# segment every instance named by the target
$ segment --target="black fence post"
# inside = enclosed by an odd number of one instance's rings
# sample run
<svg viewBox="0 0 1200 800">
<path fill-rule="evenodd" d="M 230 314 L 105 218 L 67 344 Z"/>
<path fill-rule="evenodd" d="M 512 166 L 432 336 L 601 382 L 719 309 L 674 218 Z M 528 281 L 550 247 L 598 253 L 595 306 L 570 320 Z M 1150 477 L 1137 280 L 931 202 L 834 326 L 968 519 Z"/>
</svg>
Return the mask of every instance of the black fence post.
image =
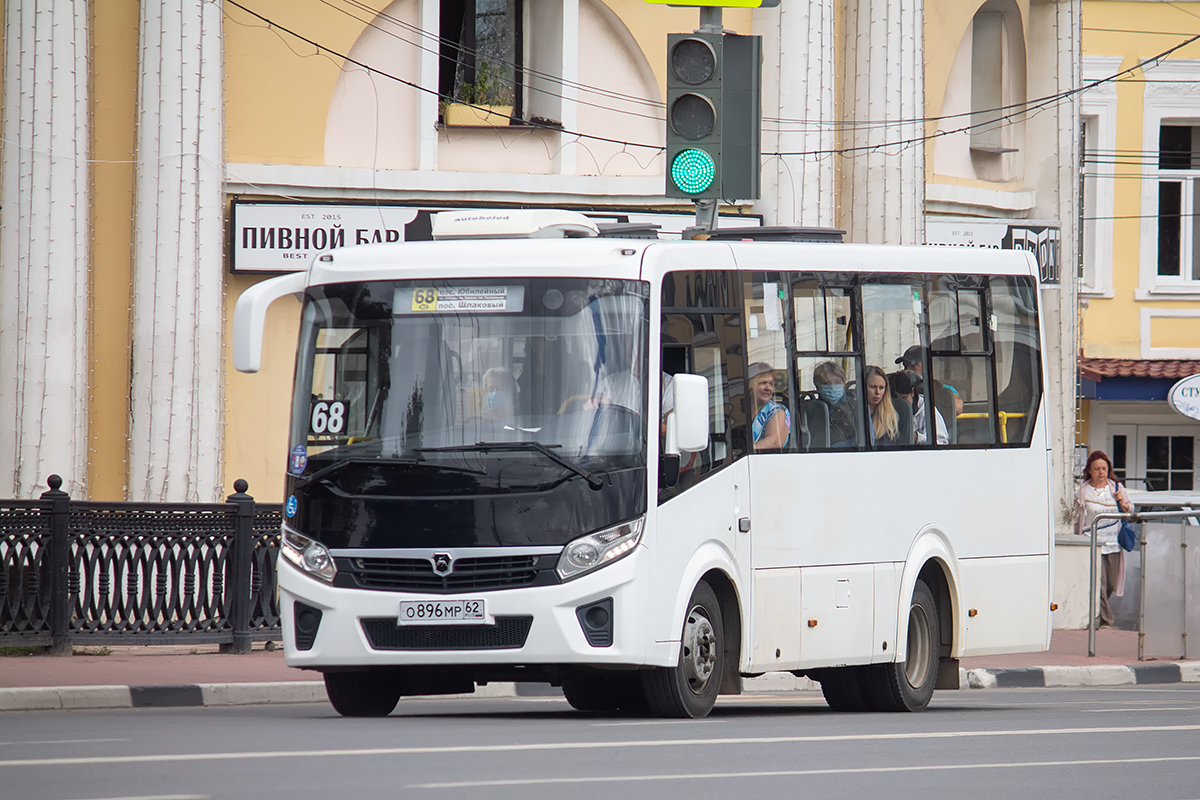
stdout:
<svg viewBox="0 0 1200 800">
<path fill-rule="evenodd" d="M 230 600 L 229 613 L 233 629 L 232 643 L 221 648 L 222 652 L 240 654 L 250 652 L 252 643 L 249 624 L 252 597 L 251 592 L 251 565 L 253 546 L 254 498 L 245 493 L 249 484 L 242 478 L 234 482 L 235 493 L 226 498 L 228 502 L 237 504 L 236 526 L 232 550 L 233 568 L 232 580 L 226 582 L 227 596 Z"/>
<path fill-rule="evenodd" d="M 70 539 L 69 525 L 70 511 L 70 496 L 61 490 L 62 478 L 55 473 L 47 478 L 48 490 L 40 495 L 40 499 L 48 502 L 50 522 L 51 601 L 50 606 L 50 623 L 52 642 L 49 651 L 52 655 L 68 655 L 72 654 L 71 635 L 71 616 L 73 604 L 69 591 Z"/>
</svg>

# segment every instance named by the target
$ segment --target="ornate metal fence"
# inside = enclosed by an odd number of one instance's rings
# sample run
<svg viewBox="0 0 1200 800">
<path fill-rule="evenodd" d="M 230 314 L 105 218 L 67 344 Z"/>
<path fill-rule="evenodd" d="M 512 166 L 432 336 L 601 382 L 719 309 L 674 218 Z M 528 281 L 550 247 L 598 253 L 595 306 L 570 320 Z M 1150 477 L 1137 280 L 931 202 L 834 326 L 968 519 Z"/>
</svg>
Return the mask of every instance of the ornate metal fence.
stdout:
<svg viewBox="0 0 1200 800">
<path fill-rule="evenodd" d="M 246 492 L 246 481 L 238 480 L 228 502 L 212 504 L 170 504 L 77 502 L 60 490 L 61 478 L 49 477 L 50 490 L 34 501 L 0 501 L 0 645 L 48 645 L 58 652 L 69 652 L 73 643 L 114 644 L 218 643 L 231 652 L 247 652 L 254 641 L 279 640 L 281 634 L 275 572 L 281 516 L 279 504 L 257 504 Z"/>
</svg>

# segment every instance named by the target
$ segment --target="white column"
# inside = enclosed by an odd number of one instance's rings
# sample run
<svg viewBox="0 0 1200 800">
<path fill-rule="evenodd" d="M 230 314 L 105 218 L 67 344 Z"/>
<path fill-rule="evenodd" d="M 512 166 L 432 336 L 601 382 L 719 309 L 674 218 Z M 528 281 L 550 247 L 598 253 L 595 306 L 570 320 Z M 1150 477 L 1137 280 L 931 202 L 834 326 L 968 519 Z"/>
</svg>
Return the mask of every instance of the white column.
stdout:
<svg viewBox="0 0 1200 800">
<path fill-rule="evenodd" d="M 141 4 L 139 107 L 130 454 L 130 499 L 138 501 L 215 501 L 222 495 L 223 183 L 223 93 L 222 2 L 161 1 Z"/>
<path fill-rule="evenodd" d="M 88 4 L 28 0 L 6 3 L 4 23 L 4 112 L 0 198 L 0 373 L 0 493 L 27 499 L 45 490 L 45 477 L 54 472 L 65 478 L 63 488 L 76 498 L 85 498 L 88 457 L 88 361 L 89 213 Z"/>
<path fill-rule="evenodd" d="M 1027 118 L 1027 142 L 1055 143 L 1039 147 L 1040 158 L 1029 163 L 1027 181 L 1037 188 L 1037 204 L 1033 213 L 1038 218 L 1059 220 L 1062 228 L 1060 285 L 1042 291 L 1048 380 L 1046 405 L 1053 433 L 1052 464 L 1057 504 L 1056 532 L 1070 533 L 1074 501 L 1073 459 L 1074 455 L 1077 393 L 1076 368 L 1078 349 L 1078 286 L 1077 271 L 1079 216 L 1079 130 L 1080 97 L 1074 95 Z M 1036 0 L 1030 4 L 1029 44 L 1029 97 L 1045 97 L 1067 92 L 1081 85 L 1082 70 L 1080 46 L 1082 17 L 1081 0 Z"/>
<path fill-rule="evenodd" d="M 836 137 L 834 0 L 814 0 L 800 4 L 793 3 L 755 12 L 754 28 L 763 31 L 764 62 L 762 75 L 763 109 L 762 138 L 762 198 L 755 208 L 767 216 L 767 224 L 829 226 L 836 224 L 835 190 L 836 186 Z"/>
<path fill-rule="evenodd" d="M 840 222 L 847 228 L 847 241 L 886 244 L 914 244 L 923 242 L 924 166 L 924 125 L 918 121 L 925 114 L 923 56 L 923 0 L 845 0 L 844 81 L 843 115 L 851 126 L 841 138 L 841 146 L 847 150 L 841 160 Z"/>
</svg>

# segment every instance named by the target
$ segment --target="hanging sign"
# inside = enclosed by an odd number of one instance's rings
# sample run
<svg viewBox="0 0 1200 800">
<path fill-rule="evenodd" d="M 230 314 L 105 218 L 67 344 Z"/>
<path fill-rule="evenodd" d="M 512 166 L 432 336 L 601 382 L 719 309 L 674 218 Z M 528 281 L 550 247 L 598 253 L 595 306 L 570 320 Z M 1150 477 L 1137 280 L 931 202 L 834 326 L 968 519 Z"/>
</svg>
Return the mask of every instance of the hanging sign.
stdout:
<svg viewBox="0 0 1200 800">
<path fill-rule="evenodd" d="M 1026 220 L 1004 220 L 973 218 L 949 218 L 926 218 L 926 244 L 984 248 L 1025 250 L 1033 253 L 1040 270 L 1041 285 L 1056 285 L 1060 284 L 1061 246 L 1061 230 L 1058 223 Z"/>
<path fill-rule="evenodd" d="M 1200 374 L 1181 379 L 1173 385 L 1168 394 L 1167 401 L 1173 409 L 1184 416 L 1194 420 L 1200 421 Z"/>
</svg>

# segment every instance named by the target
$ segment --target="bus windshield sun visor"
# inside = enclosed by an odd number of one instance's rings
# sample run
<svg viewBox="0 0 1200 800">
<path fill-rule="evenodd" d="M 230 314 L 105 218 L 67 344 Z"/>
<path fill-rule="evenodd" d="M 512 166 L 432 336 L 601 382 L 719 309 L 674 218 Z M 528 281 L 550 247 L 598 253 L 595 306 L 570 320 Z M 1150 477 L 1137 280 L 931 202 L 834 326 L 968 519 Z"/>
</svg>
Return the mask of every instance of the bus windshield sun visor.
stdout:
<svg viewBox="0 0 1200 800">
<path fill-rule="evenodd" d="M 426 468 L 439 471 L 482 475 L 486 475 L 487 471 L 466 467 L 460 467 L 429 463 L 417 458 L 409 458 L 389 459 L 374 457 L 360 458 L 356 457 L 339 460 L 325 466 L 308 475 L 300 476 L 295 487 L 299 489 L 331 476 L 350 466 L 362 466 L 374 468 L 378 465 L 414 468 Z"/>
<path fill-rule="evenodd" d="M 557 453 L 551 448 L 562 446 L 557 444 L 549 446 L 535 441 L 524 442 L 481 442 L 471 445 L 435 448 L 415 448 L 415 452 L 422 453 L 487 452 L 515 452 L 532 450 L 543 454 L 552 461 L 584 479 L 592 490 L 600 490 L 604 484 L 589 471 L 583 469 Z"/>
</svg>

